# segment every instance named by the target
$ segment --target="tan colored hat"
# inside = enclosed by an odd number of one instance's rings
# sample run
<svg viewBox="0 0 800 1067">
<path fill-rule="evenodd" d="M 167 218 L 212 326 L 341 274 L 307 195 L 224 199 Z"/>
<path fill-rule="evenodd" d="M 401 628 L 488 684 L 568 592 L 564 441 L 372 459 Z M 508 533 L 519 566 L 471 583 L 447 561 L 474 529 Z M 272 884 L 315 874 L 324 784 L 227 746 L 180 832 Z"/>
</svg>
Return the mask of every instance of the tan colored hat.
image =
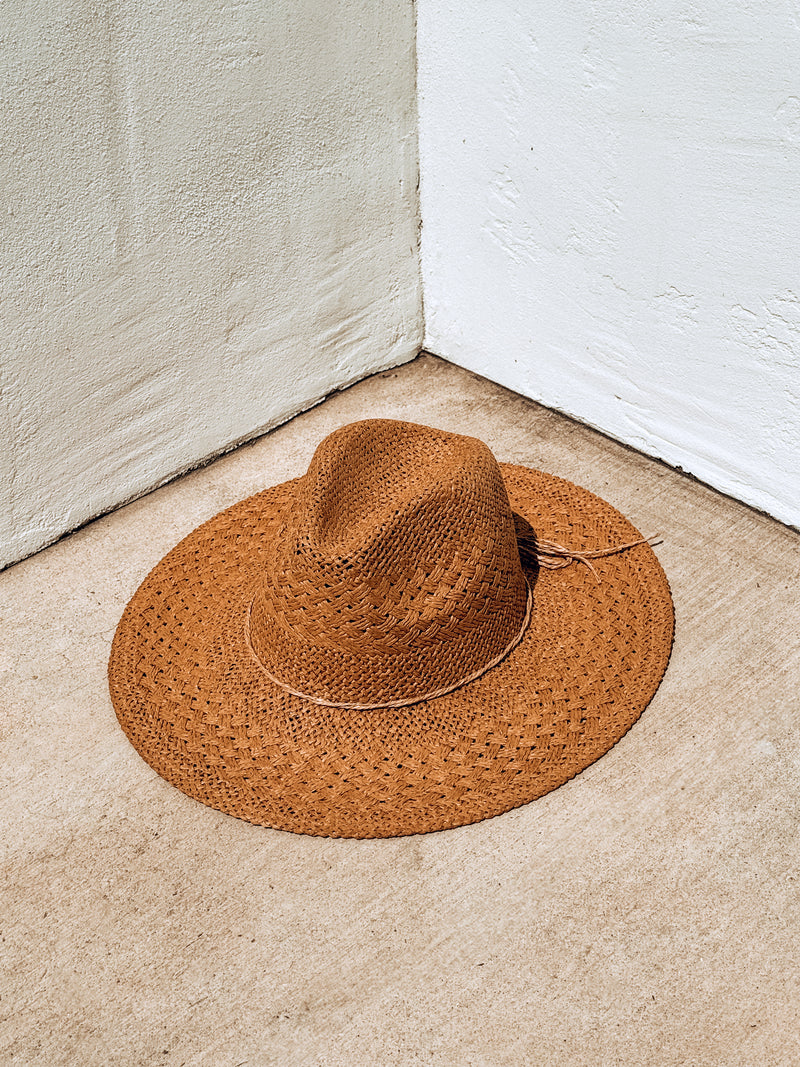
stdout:
<svg viewBox="0 0 800 1067">
<path fill-rule="evenodd" d="M 109 667 L 110 692 L 119 721 L 138 753 L 164 778 L 203 803 L 255 823 L 319 836 L 384 837 L 446 829 L 496 815 L 551 791 L 601 756 L 630 728 L 650 701 L 666 669 L 672 643 L 673 611 L 667 580 L 651 548 L 625 518 L 600 498 L 554 475 L 498 462 L 477 439 L 402 422 L 371 420 L 347 425 L 321 442 L 304 477 L 274 486 L 223 511 L 187 536 L 149 574 L 126 608 L 114 638 Z"/>
</svg>

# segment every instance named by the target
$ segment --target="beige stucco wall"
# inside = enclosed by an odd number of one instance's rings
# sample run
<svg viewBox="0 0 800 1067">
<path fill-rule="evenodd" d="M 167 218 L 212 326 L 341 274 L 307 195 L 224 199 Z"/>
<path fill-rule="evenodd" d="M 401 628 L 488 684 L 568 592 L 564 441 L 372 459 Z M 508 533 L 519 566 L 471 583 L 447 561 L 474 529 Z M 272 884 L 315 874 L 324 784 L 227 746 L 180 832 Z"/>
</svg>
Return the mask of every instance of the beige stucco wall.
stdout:
<svg viewBox="0 0 800 1067">
<path fill-rule="evenodd" d="M 417 167 L 412 0 L 344 0 L 330 5 L 308 0 L 187 0 L 172 4 L 124 0 L 57 0 L 45 6 L 12 0 L 4 4 L 0 44 L 2 345 L 0 566 L 35 550 L 89 518 L 303 409 L 335 388 L 416 354 L 422 329 L 417 256 Z"/>
</svg>

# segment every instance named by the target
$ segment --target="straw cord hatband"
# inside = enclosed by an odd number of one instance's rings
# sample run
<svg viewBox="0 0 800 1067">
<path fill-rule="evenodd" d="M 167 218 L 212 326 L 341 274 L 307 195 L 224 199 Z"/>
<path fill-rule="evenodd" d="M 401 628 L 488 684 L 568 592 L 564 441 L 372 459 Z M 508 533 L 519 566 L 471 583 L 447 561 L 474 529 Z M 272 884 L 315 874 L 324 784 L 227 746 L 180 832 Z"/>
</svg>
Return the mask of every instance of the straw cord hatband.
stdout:
<svg viewBox="0 0 800 1067">
<path fill-rule="evenodd" d="M 484 665 L 451 684 L 410 697 L 378 703 L 338 702 L 324 699 L 313 694 L 296 689 L 270 672 L 253 647 L 250 638 L 250 619 L 254 600 L 249 602 L 244 624 L 245 642 L 256 663 L 267 677 L 287 693 L 324 707 L 354 710 L 371 710 L 399 708 L 444 696 L 477 680 L 497 665 L 518 646 L 530 622 L 533 599 L 532 589 L 528 581 L 526 609 L 520 629 L 505 648 Z M 560 569 L 570 565 L 575 561 L 582 563 L 590 569 L 598 583 L 600 578 L 591 560 L 617 554 L 642 544 L 651 544 L 658 541 L 659 535 L 652 536 L 598 550 L 581 551 L 569 549 L 557 543 L 538 539 L 528 536 L 518 536 L 517 542 L 522 562 L 547 569 Z"/>
<path fill-rule="evenodd" d="M 528 585 L 526 608 L 522 625 L 510 642 L 500 653 L 483 666 L 455 682 L 446 686 L 417 695 L 380 703 L 334 702 L 294 689 L 271 673 L 263 663 L 254 649 L 250 640 L 250 618 L 253 601 L 250 601 L 245 621 L 245 641 L 250 652 L 264 674 L 287 693 L 324 707 L 354 710 L 388 709 L 405 707 L 444 696 L 476 680 L 496 666 L 517 647 L 524 635 L 530 621 L 533 599 L 531 589 Z"/>
</svg>

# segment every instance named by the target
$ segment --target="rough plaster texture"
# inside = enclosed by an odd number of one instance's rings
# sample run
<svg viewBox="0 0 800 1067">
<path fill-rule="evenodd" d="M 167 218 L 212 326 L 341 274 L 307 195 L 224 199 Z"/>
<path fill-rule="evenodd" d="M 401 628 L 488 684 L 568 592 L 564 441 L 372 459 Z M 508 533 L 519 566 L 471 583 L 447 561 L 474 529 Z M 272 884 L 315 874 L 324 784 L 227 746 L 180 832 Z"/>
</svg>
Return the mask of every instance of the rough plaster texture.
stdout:
<svg viewBox="0 0 800 1067">
<path fill-rule="evenodd" d="M 800 526 L 800 228 L 795 224 L 800 212 L 800 4 L 795 0 L 737 0 L 721 5 L 708 0 L 668 0 L 657 5 L 574 0 L 565 6 L 498 0 L 489 3 L 419 0 L 418 34 L 423 268 L 427 348 L 594 426 L 790 523 Z"/>
<path fill-rule="evenodd" d="M 663 466 L 460 369 L 427 357 L 358 384 L 262 438 L 88 526 L 0 575 L 3 838 L 0 1062 L 41 1067 L 361 1067 L 518 1067 L 522 1064 L 579 1067 L 794 1067 L 800 1060 L 800 724 L 798 647 L 800 540 L 795 533 Z M 111 638 L 124 605 L 148 570 L 181 536 L 220 509 L 263 487 L 302 473 L 319 439 L 342 423 L 371 415 L 413 419 L 485 438 L 500 459 L 546 468 L 600 493 L 645 530 L 662 532 L 658 553 L 672 584 L 677 616 L 676 646 L 662 687 L 641 719 L 613 750 L 575 780 L 536 802 L 484 823 L 438 834 L 375 842 L 323 840 L 258 828 L 205 808 L 171 788 L 142 762 L 116 724 L 104 677 Z"/>
<path fill-rule="evenodd" d="M 178 3 L 66 0 L 39 6 L 11 0 L 3 5 L 0 35 L 0 181 L 2 185 L 0 268 L 3 277 L 0 418 L 0 565 L 33 551 L 99 513 L 314 403 L 333 389 L 416 355 L 422 338 L 417 247 L 417 156 L 413 7 L 410 0 L 349 0 L 329 5 L 303 0 L 182 0 Z"/>
</svg>

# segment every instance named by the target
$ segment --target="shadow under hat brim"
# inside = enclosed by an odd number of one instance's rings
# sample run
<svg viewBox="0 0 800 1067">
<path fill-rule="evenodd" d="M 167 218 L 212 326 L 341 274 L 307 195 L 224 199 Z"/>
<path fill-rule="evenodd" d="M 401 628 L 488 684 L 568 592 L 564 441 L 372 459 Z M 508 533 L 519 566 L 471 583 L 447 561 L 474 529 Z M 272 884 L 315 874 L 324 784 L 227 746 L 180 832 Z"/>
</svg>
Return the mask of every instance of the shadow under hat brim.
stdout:
<svg viewBox="0 0 800 1067">
<path fill-rule="evenodd" d="M 444 696 L 398 709 L 352 710 L 324 707 L 287 693 L 263 672 L 245 640 L 245 621 L 267 545 L 294 502 L 296 481 L 272 487 L 223 511 L 192 532 L 156 565 L 127 605 L 114 637 L 109 665 L 109 688 L 119 723 L 140 755 L 160 776 L 200 802 L 253 823 L 305 834 L 356 838 L 387 837 L 441 830 L 478 821 L 534 800 L 567 781 L 608 751 L 641 715 L 659 685 L 671 654 L 674 615 L 668 582 L 649 544 L 593 561 L 599 580 L 581 563 L 535 576 L 531 622 L 521 642 L 500 664 L 475 681 Z M 617 511 L 596 495 L 555 476 L 509 464 L 500 465 L 512 507 L 541 537 L 585 552 L 635 540 L 642 535 Z"/>
</svg>

